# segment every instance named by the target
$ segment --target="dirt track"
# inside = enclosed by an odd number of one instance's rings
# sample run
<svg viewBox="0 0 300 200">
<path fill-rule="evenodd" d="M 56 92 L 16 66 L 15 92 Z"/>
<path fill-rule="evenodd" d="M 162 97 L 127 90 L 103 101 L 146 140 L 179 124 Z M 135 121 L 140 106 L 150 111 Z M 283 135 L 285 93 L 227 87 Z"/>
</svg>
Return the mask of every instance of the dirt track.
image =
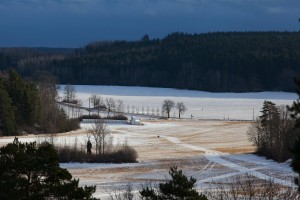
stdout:
<svg viewBox="0 0 300 200">
<path fill-rule="evenodd" d="M 94 196 L 99 197 L 107 196 L 107 192 L 116 189 L 123 190 L 126 185 L 130 183 L 135 191 L 139 190 L 142 184 L 146 184 L 150 182 L 156 183 L 166 179 L 170 167 L 175 165 L 182 169 L 186 175 L 191 176 L 197 179 L 197 185 L 198 189 L 204 189 L 211 186 L 214 181 L 222 182 L 229 178 L 242 175 L 247 173 L 252 175 L 257 179 L 269 180 L 271 178 L 277 183 L 286 186 L 292 186 L 294 174 L 287 164 L 279 164 L 248 153 L 254 152 L 254 148 L 248 141 L 246 132 L 251 122 L 215 121 L 187 120 L 164 120 L 162 121 L 150 121 L 144 122 L 144 126 L 118 125 L 110 125 L 111 134 L 114 138 L 114 141 L 122 143 L 126 140 L 130 146 L 134 147 L 137 151 L 139 156 L 138 163 L 128 164 L 83 164 L 75 163 L 61 164 L 61 166 L 67 168 L 75 178 L 80 178 L 80 185 L 97 185 L 97 190 Z M 76 138 L 84 145 L 85 130 L 83 129 L 77 131 L 63 134 L 56 137 L 54 141 L 62 143 L 67 139 L 72 142 Z M 36 136 L 28 136 L 26 137 L 21 137 L 20 141 L 36 140 Z M 14 138 L 5 138 L 0 140 L 0 145 L 8 142 Z"/>
<path fill-rule="evenodd" d="M 276 183 L 286 186 L 292 186 L 292 184 L 294 174 L 286 163 L 282 165 L 251 154 L 255 149 L 248 141 L 246 132 L 251 122 L 214 121 L 174 121 L 171 120 L 167 121 L 156 121 L 144 122 L 145 126 L 111 126 L 110 129 L 115 139 L 122 141 L 126 139 L 128 143 L 136 149 L 139 155 L 138 159 L 139 163 L 131 164 L 92 165 L 88 166 L 67 164 L 63 166 L 69 169 L 76 178 L 80 178 L 82 184 L 91 184 L 97 185 L 97 189 L 96 196 L 102 197 L 109 191 L 116 189 L 122 190 L 129 182 L 136 191 L 140 190 L 141 184 L 148 184 L 165 180 L 170 166 L 177 166 L 185 172 L 189 176 L 194 176 L 197 180 L 197 187 L 200 189 L 211 187 L 214 181 L 221 181 L 248 173 L 254 176 L 257 180 L 260 179 L 268 180 L 272 177 Z"/>
<path fill-rule="evenodd" d="M 192 121 L 168 121 L 144 122 L 145 126 L 140 127 L 132 126 L 118 128 L 117 126 L 111 128 L 113 135 L 115 134 L 119 137 L 125 137 L 130 144 L 135 147 L 139 154 L 139 161 L 155 160 L 159 160 L 167 158 L 184 158 L 196 155 L 203 152 L 182 147 L 179 147 L 165 138 L 166 137 L 175 137 L 184 143 L 203 147 L 228 153 L 246 153 L 253 152 L 254 148 L 248 141 L 246 133 L 250 124 L 249 122 L 239 122 L 217 121 L 202 121 L 198 120 Z"/>
</svg>

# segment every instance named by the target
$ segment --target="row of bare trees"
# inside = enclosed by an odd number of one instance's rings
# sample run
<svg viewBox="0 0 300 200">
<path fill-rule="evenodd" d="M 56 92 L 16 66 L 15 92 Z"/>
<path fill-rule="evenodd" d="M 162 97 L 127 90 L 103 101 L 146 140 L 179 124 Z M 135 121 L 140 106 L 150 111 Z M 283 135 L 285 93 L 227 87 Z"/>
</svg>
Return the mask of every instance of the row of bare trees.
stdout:
<svg viewBox="0 0 300 200">
<path fill-rule="evenodd" d="M 181 118 L 181 115 L 185 113 L 184 112 L 188 109 L 187 108 L 183 102 L 177 102 L 176 105 L 174 101 L 169 99 L 165 99 L 163 102 L 162 107 L 162 112 L 165 113 L 166 113 L 168 119 L 170 117 L 170 113 L 176 106 L 176 108 L 178 111 L 178 118 Z"/>
<path fill-rule="evenodd" d="M 107 117 L 109 117 L 111 113 L 114 113 L 114 115 L 121 115 L 123 114 L 125 110 L 125 106 L 123 101 L 119 99 L 117 100 L 114 99 L 110 97 L 111 98 L 107 98 L 103 99 L 100 95 L 94 94 L 93 93 L 89 99 L 89 100 L 92 104 L 94 109 L 97 109 L 99 116 L 100 111 L 102 110 L 106 110 L 107 112 Z"/>
<path fill-rule="evenodd" d="M 100 96 L 102 95 L 92 94 L 89 99 L 89 108 L 90 106 L 90 102 L 95 110 L 96 108 L 99 116 L 101 110 L 106 110 L 107 112 L 107 117 L 109 117 L 111 113 L 121 115 L 125 112 L 125 105 L 123 101 L 119 99 L 120 100 L 116 100 L 110 97 L 105 99 Z M 174 100 L 166 99 L 163 102 L 161 109 L 161 113 L 167 115 L 167 118 L 171 117 L 170 116 L 171 111 L 176 108 L 178 112 L 178 118 L 181 118 L 182 114 L 184 114 L 187 109 L 187 108 L 183 102 L 178 102 L 175 104 Z M 63 101 L 69 103 L 75 103 L 79 102 L 75 99 L 76 97 L 76 90 L 74 86 L 69 84 L 64 86 L 64 96 Z M 138 115 L 140 111 L 139 107 L 132 106 L 131 111 L 133 113 L 137 113 Z M 160 115 L 159 109 L 157 107 L 156 111 L 156 115 Z M 128 104 L 127 108 L 127 112 L 130 113 L 130 107 Z M 145 111 L 144 107 L 143 106 L 141 111 L 143 115 Z M 151 113 L 150 112 L 149 107 L 147 107 L 147 114 Z M 151 109 L 152 113 L 153 116 L 156 110 L 152 109 Z"/>
<path fill-rule="evenodd" d="M 102 110 L 106 110 L 107 112 L 107 117 L 109 117 L 111 113 L 114 113 L 121 114 L 125 112 L 125 105 L 123 101 L 121 100 L 114 100 L 114 99 L 110 97 L 110 98 L 103 99 L 100 95 L 94 94 L 90 96 L 90 101 L 92 104 L 93 108 L 97 109 L 98 111 L 98 116 L 101 109 Z M 167 114 L 168 119 L 170 116 L 171 111 L 176 108 L 178 111 L 178 116 L 180 119 L 182 115 L 187 109 L 187 108 L 183 102 L 178 102 L 175 104 L 174 100 L 167 99 L 163 102 L 161 110 L 163 114 Z M 145 113 L 145 109 L 143 106 L 141 111 L 139 107 L 131 106 L 127 105 L 127 112 L 130 113 L 130 112 L 139 114 L 140 110 L 143 115 Z M 159 109 L 157 107 L 156 111 L 156 115 L 160 115 Z M 155 111 L 152 107 L 151 111 L 153 116 L 155 113 Z M 150 112 L 150 110 L 148 106 L 147 108 L 147 114 L 151 113 Z"/>
</svg>

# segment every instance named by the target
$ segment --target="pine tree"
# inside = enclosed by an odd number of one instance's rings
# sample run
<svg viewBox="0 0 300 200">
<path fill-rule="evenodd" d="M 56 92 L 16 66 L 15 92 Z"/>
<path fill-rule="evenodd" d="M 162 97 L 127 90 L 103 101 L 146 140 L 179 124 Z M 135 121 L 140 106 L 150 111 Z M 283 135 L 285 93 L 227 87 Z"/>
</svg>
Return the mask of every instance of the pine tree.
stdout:
<svg viewBox="0 0 300 200">
<path fill-rule="evenodd" d="M 164 199 L 173 200 L 183 200 L 181 199 L 190 200 L 207 200 L 207 199 L 204 195 L 200 194 L 196 191 L 194 187 L 195 187 L 196 179 L 192 178 L 192 176 L 189 180 L 183 173 L 182 170 L 178 170 L 177 167 L 171 167 L 169 173 L 171 177 L 171 180 L 170 180 L 165 183 L 160 183 L 159 186 L 158 190 L 148 187 L 144 188 L 140 193 L 142 197 L 142 199 L 149 200 L 166 200 Z"/>
<path fill-rule="evenodd" d="M 69 199 L 67 200 L 76 199 L 94 199 L 91 194 L 95 192 L 95 187 L 89 187 L 85 186 L 84 188 L 78 186 L 79 180 L 73 179 L 71 174 L 65 169 L 60 168 L 58 157 L 56 151 L 52 145 L 45 143 L 38 147 L 37 148 L 36 143 L 22 144 L 16 141 L 15 142 L 4 147 L 0 148 L 0 199 L 5 199 L 9 200 L 20 199 L 32 200 L 41 199 Z"/>
<path fill-rule="evenodd" d="M 273 119 L 279 118 L 279 112 L 277 106 L 276 108 L 276 104 L 270 101 L 264 101 L 262 109 L 260 112 L 262 113 L 262 115 L 258 117 L 260 118 L 262 127 L 266 129 L 268 129 L 272 128 L 270 126 L 270 121 L 275 120 Z M 269 131 L 271 130 L 267 130 Z"/>
</svg>

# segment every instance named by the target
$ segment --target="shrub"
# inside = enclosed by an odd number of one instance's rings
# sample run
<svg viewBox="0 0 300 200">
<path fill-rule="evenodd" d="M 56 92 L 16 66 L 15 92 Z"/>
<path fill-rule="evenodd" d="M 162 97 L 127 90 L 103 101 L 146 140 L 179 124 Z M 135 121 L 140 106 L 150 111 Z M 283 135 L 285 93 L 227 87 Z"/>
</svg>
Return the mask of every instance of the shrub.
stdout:
<svg viewBox="0 0 300 200">
<path fill-rule="evenodd" d="M 135 149 L 127 145 L 123 145 L 122 147 L 113 151 L 106 152 L 103 154 L 99 154 L 97 155 L 93 153 L 89 155 L 88 153 L 87 155 L 86 149 L 79 149 L 75 147 L 63 146 L 65 147 L 57 147 L 58 157 L 59 157 L 59 161 L 63 163 L 68 162 L 79 162 L 100 163 L 132 163 L 137 162 L 137 159 L 138 155 Z"/>
<path fill-rule="evenodd" d="M 101 119 L 101 117 L 100 116 L 96 114 L 91 114 L 93 115 L 83 115 L 79 117 L 79 120 L 82 121 L 82 119 Z"/>
<path fill-rule="evenodd" d="M 126 116 L 122 115 L 117 115 L 115 116 L 111 116 L 107 117 L 107 119 L 120 120 L 128 120 L 128 118 Z"/>
</svg>

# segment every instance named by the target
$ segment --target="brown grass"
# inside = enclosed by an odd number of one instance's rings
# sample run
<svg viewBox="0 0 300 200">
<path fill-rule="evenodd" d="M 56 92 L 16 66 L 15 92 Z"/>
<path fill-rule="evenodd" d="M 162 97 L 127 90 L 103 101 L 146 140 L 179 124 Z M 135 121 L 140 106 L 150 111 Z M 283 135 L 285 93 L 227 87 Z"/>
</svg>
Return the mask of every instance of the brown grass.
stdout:
<svg viewBox="0 0 300 200">
<path fill-rule="evenodd" d="M 248 146 L 250 147 L 238 148 L 233 148 L 235 147 L 227 148 L 214 148 L 213 150 L 219 151 L 224 153 L 237 154 L 252 153 L 256 152 L 255 151 L 255 147 L 252 147 Z"/>
</svg>

